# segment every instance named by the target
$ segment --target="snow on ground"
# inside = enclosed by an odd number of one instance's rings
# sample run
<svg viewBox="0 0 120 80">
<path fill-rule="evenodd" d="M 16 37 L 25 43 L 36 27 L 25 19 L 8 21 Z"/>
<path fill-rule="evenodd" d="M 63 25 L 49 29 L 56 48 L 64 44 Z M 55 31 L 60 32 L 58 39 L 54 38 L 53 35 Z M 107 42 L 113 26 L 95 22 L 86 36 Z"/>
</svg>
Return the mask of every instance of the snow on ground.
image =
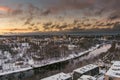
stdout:
<svg viewBox="0 0 120 80">
<path fill-rule="evenodd" d="M 95 50 L 94 51 L 90 53 L 89 57 L 92 55 L 94 57 L 104 52 L 107 52 L 108 50 L 111 46 L 111 44 L 105 44 L 107 45 L 102 45 L 104 46 L 100 48 Z"/>
<path fill-rule="evenodd" d="M 98 78 L 96 79 L 99 80 L 104 80 L 104 75 L 103 75 Z"/>
<path fill-rule="evenodd" d="M 55 60 L 57 59 L 45 60 L 41 63 L 42 62 L 34 62 L 36 63 L 32 66 L 37 67 L 39 67 L 47 65 L 52 64 L 59 62 L 65 61 L 71 59 L 82 56 L 83 55 L 88 53 L 89 52 L 96 50 L 99 46 L 97 44 L 96 46 L 89 49 L 85 51 L 81 52 L 77 54 L 72 54 L 67 57 L 65 57 Z"/>
<path fill-rule="evenodd" d="M 36 63 L 32 66 L 36 67 L 39 67 L 51 64 L 64 61 L 78 57 L 82 56 L 83 55 L 88 53 L 89 52 L 90 52 L 88 56 L 82 57 L 80 60 L 88 59 L 96 56 L 102 53 L 102 52 L 106 52 L 111 46 L 111 44 L 103 44 L 103 46 L 99 48 L 97 48 L 101 45 L 96 45 L 96 46 L 89 49 L 85 51 L 81 52 L 77 54 L 71 54 L 67 57 L 65 57 L 58 59 L 45 60 L 42 62 L 34 62 Z"/>
<path fill-rule="evenodd" d="M 111 46 L 111 44 L 106 44 L 101 47 L 90 52 L 88 56 L 83 57 L 80 59 L 81 61 L 85 59 L 88 59 L 96 57 L 98 55 L 99 55 L 104 52 L 107 52 L 108 50 Z"/>
<path fill-rule="evenodd" d="M 32 68 L 33 67 L 33 68 L 36 67 L 41 67 L 47 65 L 54 64 L 55 63 L 64 61 L 78 57 L 88 53 L 89 52 L 90 52 L 88 56 L 86 57 L 81 58 L 81 59 L 90 58 L 98 55 L 103 52 L 105 52 L 112 46 L 110 44 L 106 44 L 104 45 L 103 43 L 103 46 L 99 48 L 98 49 L 99 45 L 96 45 L 96 46 L 89 49 L 83 52 L 81 52 L 77 54 L 72 54 L 67 57 L 62 58 L 58 59 L 45 60 L 43 61 L 38 62 L 37 60 L 37 62 L 29 61 L 33 63 L 31 64 L 32 63 L 28 63 L 29 65 L 28 67 L 22 68 L 20 68 L 16 70 L 11 71 L 11 69 L 9 72 L 9 70 L 6 72 L 1 72 L 0 75 L 3 75 L 17 72 L 24 71 L 29 70 L 27 69 L 32 69 Z M 31 67 L 29 67 L 31 66 L 33 66 Z"/>
</svg>

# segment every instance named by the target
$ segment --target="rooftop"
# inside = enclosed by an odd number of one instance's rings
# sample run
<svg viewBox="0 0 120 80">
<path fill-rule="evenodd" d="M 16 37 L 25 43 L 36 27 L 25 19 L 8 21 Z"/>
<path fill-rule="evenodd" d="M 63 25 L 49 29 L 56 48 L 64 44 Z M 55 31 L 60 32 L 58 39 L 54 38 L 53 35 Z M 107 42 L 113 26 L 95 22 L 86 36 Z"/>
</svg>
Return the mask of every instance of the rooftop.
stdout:
<svg viewBox="0 0 120 80">
<path fill-rule="evenodd" d="M 68 74 L 66 74 L 62 72 L 60 73 L 59 73 L 55 75 L 42 79 L 40 80 L 65 80 L 70 78 L 72 77 Z"/>
<path fill-rule="evenodd" d="M 120 61 L 115 61 L 111 67 L 106 74 L 107 75 L 109 76 L 114 77 L 120 78 Z"/>
<path fill-rule="evenodd" d="M 87 65 L 83 67 L 79 68 L 75 70 L 74 71 L 74 72 L 78 72 L 78 73 L 82 74 L 93 69 L 98 67 L 99 66 L 92 64 L 88 64 L 90 65 Z"/>
<path fill-rule="evenodd" d="M 84 75 L 82 76 L 77 80 L 97 80 L 95 77 L 87 75 Z"/>
</svg>

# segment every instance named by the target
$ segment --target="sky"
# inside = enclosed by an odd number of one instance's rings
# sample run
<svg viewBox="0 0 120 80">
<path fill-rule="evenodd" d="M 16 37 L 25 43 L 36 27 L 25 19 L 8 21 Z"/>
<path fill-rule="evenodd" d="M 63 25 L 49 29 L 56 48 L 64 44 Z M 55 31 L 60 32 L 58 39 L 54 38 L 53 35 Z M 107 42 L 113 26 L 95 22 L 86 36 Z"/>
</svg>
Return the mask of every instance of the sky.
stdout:
<svg viewBox="0 0 120 80">
<path fill-rule="evenodd" d="M 55 31 L 60 31 L 79 30 L 100 29 L 113 29 L 120 26 L 120 5 L 120 0 L 0 0 L 0 34 L 7 34 L 32 32 L 36 32 Z"/>
</svg>

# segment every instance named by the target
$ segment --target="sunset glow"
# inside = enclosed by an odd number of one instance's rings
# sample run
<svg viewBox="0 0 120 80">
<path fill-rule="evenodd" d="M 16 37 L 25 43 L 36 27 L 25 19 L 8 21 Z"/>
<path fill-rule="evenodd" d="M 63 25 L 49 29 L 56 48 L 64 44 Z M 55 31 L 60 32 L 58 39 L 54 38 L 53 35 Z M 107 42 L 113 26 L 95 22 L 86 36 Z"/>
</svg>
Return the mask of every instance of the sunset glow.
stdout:
<svg viewBox="0 0 120 80">
<path fill-rule="evenodd" d="M 120 20 L 119 9 L 119 5 L 120 1 L 112 0 L 109 1 L 109 2 L 106 0 L 20 0 L 0 0 L 0 34 L 13 33 L 20 33 L 36 32 L 53 31 L 70 30 L 75 28 L 80 29 L 86 30 L 87 29 L 110 29 L 114 28 L 114 25 L 118 23 L 119 25 Z M 107 3 L 108 5 L 105 4 Z"/>
</svg>

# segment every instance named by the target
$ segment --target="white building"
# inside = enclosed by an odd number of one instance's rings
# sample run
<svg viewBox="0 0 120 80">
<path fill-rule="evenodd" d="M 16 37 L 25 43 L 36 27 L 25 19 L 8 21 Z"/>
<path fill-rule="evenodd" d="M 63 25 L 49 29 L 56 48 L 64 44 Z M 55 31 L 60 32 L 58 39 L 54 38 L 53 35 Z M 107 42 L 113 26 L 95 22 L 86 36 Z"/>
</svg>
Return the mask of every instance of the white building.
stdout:
<svg viewBox="0 0 120 80">
<path fill-rule="evenodd" d="M 22 47 L 28 47 L 29 45 L 29 43 L 22 43 L 22 45 L 21 43 Z"/>
<path fill-rule="evenodd" d="M 111 67 L 107 72 L 105 75 L 105 80 L 120 80 L 120 61 L 115 61 Z"/>
<path fill-rule="evenodd" d="M 68 45 L 68 49 L 70 50 L 74 50 L 74 48 L 78 47 L 74 45 Z"/>
<path fill-rule="evenodd" d="M 9 64 L 3 64 L 2 67 L 3 72 L 4 71 L 8 71 L 13 69 L 14 68 L 14 64 L 13 64 L 7 63 Z"/>
<path fill-rule="evenodd" d="M 77 80 L 97 80 L 95 77 L 87 75 L 84 75 L 82 76 Z"/>
<path fill-rule="evenodd" d="M 72 77 L 68 74 L 66 74 L 62 72 L 63 73 L 59 73 L 55 75 L 42 79 L 40 80 L 72 80 Z"/>
<path fill-rule="evenodd" d="M 11 59 L 12 56 L 11 55 L 8 51 L 4 51 L 4 56 L 8 57 L 7 58 L 7 59 Z"/>
<path fill-rule="evenodd" d="M 77 80 L 79 78 L 83 75 L 88 75 L 93 76 L 99 74 L 99 66 L 92 64 L 88 64 L 90 65 L 87 65 L 83 67 L 77 69 L 73 71 L 73 80 Z"/>
</svg>

